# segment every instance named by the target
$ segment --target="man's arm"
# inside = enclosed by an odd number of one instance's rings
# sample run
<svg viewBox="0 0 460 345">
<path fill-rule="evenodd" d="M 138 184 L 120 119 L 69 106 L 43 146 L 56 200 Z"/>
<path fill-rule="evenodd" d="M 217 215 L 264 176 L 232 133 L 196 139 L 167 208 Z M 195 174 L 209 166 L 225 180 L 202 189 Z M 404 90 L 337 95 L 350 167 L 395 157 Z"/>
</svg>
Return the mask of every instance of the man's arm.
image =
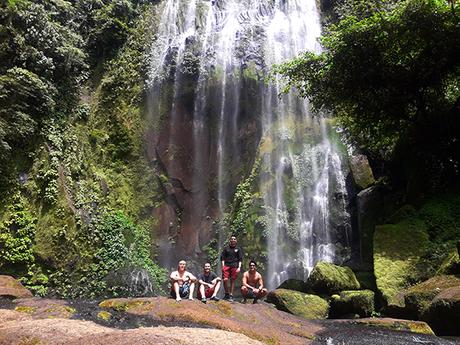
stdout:
<svg viewBox="0 0 460 345">
<path fill-rule="evenodd" d="M 262 274 L 257 274 L 259 275 L 259 279 L 258 282 L 259 280 L 259 285 L 258 289 L 261 290 L 264 288 L 264 284 L 263 279 L 261 275 Z"/>
<path fill-rule="evenodd" d="M 188 276 L 190 280 L 190 282 L 194 283 L 194 281 L 195 283 L 197 279 L 192 273 L 188 272 L 187 271 L 188 275 Z"/>
<path fill-rule="evenodd" d="M 223 268 L 225 264 L 225 248 L 224 248 L 221 253 L 220 257 L 221 263 L 221 267 Z"/>
<path fill-rule="evenodd" d="M 170 278 L 172 282 L 177 282 L 181 280 L 182 280 L 178 275 L 176 271 L 175 271 L 171 273 Z"/>
</svg>

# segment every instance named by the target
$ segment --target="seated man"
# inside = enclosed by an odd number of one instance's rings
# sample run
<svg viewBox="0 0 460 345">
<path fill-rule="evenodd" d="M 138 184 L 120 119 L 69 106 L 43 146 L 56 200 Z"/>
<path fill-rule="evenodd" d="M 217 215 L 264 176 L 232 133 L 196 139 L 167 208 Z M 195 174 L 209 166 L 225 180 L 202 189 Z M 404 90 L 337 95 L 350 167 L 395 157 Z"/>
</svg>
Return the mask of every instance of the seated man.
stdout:
<svg viewBox="0 0 460 345">
<path fill-rule="evenodd" d="M 178 266 L 178 270 L 171 273 L 170 277 L 172 285 L 171 288 L 171 297 L 176 299 L 176 301 L 180 301 L 184 298 L 188 298 L 193 301 L 193 295 L 196 279 L 194 275 L 186 270 L 186 260 L 180 260 Z"/>
<path fill-rule="evenodd" d="M 199 274 L 198 277 L 199 288 L 197 297 L 204 303 L 206 303 L 206 298 L 210 298 L 210 299 L 215 301 L 219 301 L 217 294 L 219 291 L 221 284 L 221 278 L 217 276 L 214 272 L 211 272 L 211 267 L 210 263 L 205 263 L 203 273 Z"/>
<path fill-rule="evenodd" d="M 256 271 L 257 266 L 256 262 L 251 260 L 249 264 L 249 271 L 244 272 L 242 282 L 241 292 L 243 297 L 242 303 L 246 303 L 248 298 L 254 298 L 253 304 L 258 303 L 258 300 L 266 296 L 268 292 L 266 288 L 264 288 L 263 281 L 261 274 Z"/>
</svg>

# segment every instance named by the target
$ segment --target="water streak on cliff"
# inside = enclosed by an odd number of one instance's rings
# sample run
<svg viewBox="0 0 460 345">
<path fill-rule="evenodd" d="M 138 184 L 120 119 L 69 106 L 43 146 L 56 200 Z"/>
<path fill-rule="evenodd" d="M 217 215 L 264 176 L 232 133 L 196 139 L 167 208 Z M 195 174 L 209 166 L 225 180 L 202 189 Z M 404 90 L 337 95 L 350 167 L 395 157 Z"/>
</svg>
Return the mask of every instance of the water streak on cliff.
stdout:
<svg viewBox="0 0 460 345">
<path fill-rule="evenodd" d="M 339 152 L 329 139 L 329 127 L 324 119 L 310 116 L 308 103 L 291 93 L 279 97 L 281 82 L 277 79 L 268 83 L 265 79 L 272 66 L 307 50 L 316 51 L 320 49 L 317 40 L 320 34 L 320 22 L 315 0 L 167 0 L 162 3 L 162 13 L 156 40 L 152 43 L 149 81 L 152 91 L 152 115 L 168 117 L 169 128 L 158 129 L 158 158 L 167 174 L 171 188 L 168 193 L 180 217 L 179 232 L 166 224 L 162 235 L 170 237 L 176 249 L 187 255 L 204 256 L 203 249 L 214 234 L 211 220 L 222 218 L 232 199 L 235 188 L 254 160 L 260 159 L 261 163 L 258 174 L 258 188 L 262 196 L 265 224 L 263 236 L 267 242 L 267 270 L 269 285 L 273 287 L 287 277 L 305 278 L 317 260 L 336 261 L 345 256 L 350 228 L 343 165 Z"/>
</svg>

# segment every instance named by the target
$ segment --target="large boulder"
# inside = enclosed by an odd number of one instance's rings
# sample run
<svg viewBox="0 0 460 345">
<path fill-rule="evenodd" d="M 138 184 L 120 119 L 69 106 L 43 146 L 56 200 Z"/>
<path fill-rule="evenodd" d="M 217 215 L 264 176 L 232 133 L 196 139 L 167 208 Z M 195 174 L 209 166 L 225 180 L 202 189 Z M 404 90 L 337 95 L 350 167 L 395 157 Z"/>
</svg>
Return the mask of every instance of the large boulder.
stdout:
<svg viewBox="0 0 460 345">
<path fill-rule="evenodd" d="M 424 222 L 418 219 L 408 219 L 396 224 L 389 224 L 377 226 L 374 235 L 374 272 L 376 279 L 376 285 L 382 296 L 384 306 L 403 306 L 404 301 L 402 296 L 399 292 L 409 287 L 410 283 L 418 278 L 417 273 L 417 264 L 425 253 L 429 243 L 428 235 L 426 226 Z"/>
<path fill-rule="evenodd" d="M 460 276 L 450 275 L 443 275 L 433 277 L 408 289 L 404 294 L 405 308 L 411 318 L 427 321 L 437 334 L 448 335 L 456 335 L 460 334 L 460 330 L 458 326 L 460 323 Z"/>
<path fill-rule="evenodd" d="M 27 298 L 34 297 L 30 291 L 23 287 L 21 283 L 12 277 L 4 275 L 0 275 L 0 297 L 19 298 Z"/>
<path fill-rule="evenodd" d="M 460 285 L 454 287 L 448 288 L 438 294 L 433 300 L 426 312 L 426 320 L 438 335 L 460 335 Z"/>
<path fill-rule="evenodd" d="M 373 239 L 375 227 L 382 222 L 383 219 L 384 199 L 382 191 L 380 187 L 376 185 L 363 190 L 359 192 L 356 199 L 357 205 L 357 214 L 359 238 L 362 269 L 372 270 L 373 254 Z"/>
<path fill-rule="evenodd" d="M 369 164 L 368 160 L 366 156 L 361 154 L 357 154 L 350 158 L 350 167 L 352 174 L 356 187 L 360 190 L 367 188 L 376 182 L 375 181 L 372 170 Z"/>
<path fill-rule="evenodd" d="M 404 294 L 404 298 L 405 306 L 412 318 L 422 320 L 427 320 L 427 312 L 434 298 L 447 289 L 455 287 L 460 287 L 460 277 L 452 275 L 442 275 L 433 277 L 423 282 L 410 287 Z"/>
<path fill-rule="evenodd" d="M 301 293 L 301 292 L 284 289 L 277 289 L 270 292 L 267 297 L 267 302 L 272 303 L 276 306 L 277 309 L 299 316 L 309 319 L 325 319 L 328 315 L 329 306 L 328 302 L 319 296 Z"/>
<path fill-rule="evenodd" d="M 335 318 L 347 316 L 356 314 L 362 317 L 366 317 L 370 316 L 374 310 L 374 292 L 370 290 L 357 290 L 353 291 L 343 291 L 338 295 L 333 295 L 331 301 L 331 308 L 330 315 Z"/>
<path fill-rule="evenodd" d="M 306 283 L 317 293 L 320 294 L 330 295 L 345 290 L 355 290 L 360 289 L 360 285 L 353 271 L 348 267 L 342 267 L 329 263 L 319 261 L 312 271 Z"/>
</svg>

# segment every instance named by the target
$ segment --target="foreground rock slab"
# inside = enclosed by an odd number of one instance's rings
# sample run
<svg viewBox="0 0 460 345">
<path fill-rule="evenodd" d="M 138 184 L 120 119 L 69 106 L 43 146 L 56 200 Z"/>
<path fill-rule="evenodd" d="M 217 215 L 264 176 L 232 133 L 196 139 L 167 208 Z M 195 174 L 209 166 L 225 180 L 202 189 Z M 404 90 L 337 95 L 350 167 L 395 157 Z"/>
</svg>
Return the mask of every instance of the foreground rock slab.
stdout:
<svg viewBox="0 0 460 345">
<path fill-rule="evenodd" d="M 18 312 L 1 310 L 0 315 L 0 345 L 44 344 L 55 345 L 75 345 L 79 344 L 94 345 L 104 345 L 109 344 L 113 345 L 136 344 L 163 344 L 167 345 L 186 344 L 207 345 L 212 343 L 223 344 L 262 345 L 260 341 L 251 339 L 244 335 L 226 331 L 213 329 L 170 327 L 155 327 L 121 330 L 108 328 L 89 321 L 62 319 L 34 319 L 25 316 Z"/>
<path fill-rule="evenodd" d="M 393 345 L 413 344 L 415 338 L 418 342 L 436 345 L 452 345 L 452 342 L 435 337 L 426 323 L 391 319 L 327 320 L 310 320 L 280 311 L 265 302 L 256 305 L 226 302 L 226 301 L 202 303 L 198 301 L 177 301 L 161 297 L 149 298 L 113 299 L 103 301 L 99 304 L 89 301 L 72 301 L 24 299 L 3 303 L 0 298 L 0 345 L 13 344 L 23 345 L 28 344 L 40 345 L 51 344 L 125 345 L 156 344 L 206 344 L 215 343 L 227 345 L 242 344 L 298 345 L 302 344 Z M 76 311 L 71 313 L 67 310 L 70 305 Z M 52 310 L 57 310 L 58 314 L 48 314 Z M 98 315 L 107 314 L 105 319 Z"/>
</svg>

